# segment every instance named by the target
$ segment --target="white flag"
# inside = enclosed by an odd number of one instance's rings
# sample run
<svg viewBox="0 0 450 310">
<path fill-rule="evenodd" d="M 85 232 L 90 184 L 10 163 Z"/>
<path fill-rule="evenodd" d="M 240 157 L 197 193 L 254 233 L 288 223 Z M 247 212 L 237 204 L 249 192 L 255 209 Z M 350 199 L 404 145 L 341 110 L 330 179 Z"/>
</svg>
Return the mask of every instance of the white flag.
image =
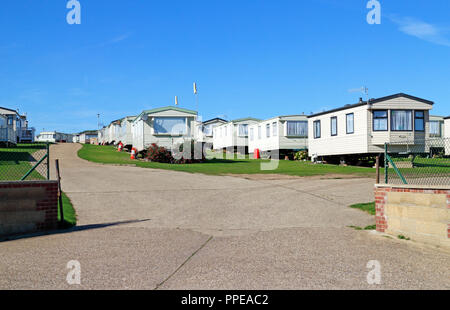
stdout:
<svg viewBox="0 0 450 310">
<path fill-rule="evenodd" d="M 195 82 L 194 82 L 193 86 L 194 92 L 194 94 L 197 94 L 198 93 L 197 88 L 197 86 Z"/>
</svg>

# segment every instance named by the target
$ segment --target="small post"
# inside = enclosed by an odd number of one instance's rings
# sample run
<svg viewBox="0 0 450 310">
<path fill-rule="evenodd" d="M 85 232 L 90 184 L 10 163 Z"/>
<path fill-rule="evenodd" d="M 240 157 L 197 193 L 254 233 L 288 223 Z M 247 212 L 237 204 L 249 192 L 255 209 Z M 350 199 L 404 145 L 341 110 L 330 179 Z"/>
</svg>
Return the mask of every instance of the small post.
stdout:
<svg viewBox="0 0 450 310">
<path fill-rule="evenodd" d="M 385 149 L 384 160 L 384 164 L 385 184 L 388 184 L 388 169 L 389 165 L 388 160 L 388 145 L 389 144 L 385 143 Z"/>
<path fill-rule="evenodd" d="M 379 154 L 376 158 L 376 183 L 379 184 L 380 182 L 380 158 Z"/>
<path fill-rule="evenodd" d="M 62 199 L 61 182 L 59 165 L 59 161 L 57 158 L 55 161 L 56 169 L 56 173 L 58 185 L 58 196 L 60 213 L 61 217 L 60 221 L 61 225 L 64 223 L 64 219 L 63 204 Z"/>
<path fill-rule="evenodd" d="M 49 142 L 46 143 L 47 159 L 47 180 L 50 180 L 50 161 L 49 146 Z"/>
</svg>

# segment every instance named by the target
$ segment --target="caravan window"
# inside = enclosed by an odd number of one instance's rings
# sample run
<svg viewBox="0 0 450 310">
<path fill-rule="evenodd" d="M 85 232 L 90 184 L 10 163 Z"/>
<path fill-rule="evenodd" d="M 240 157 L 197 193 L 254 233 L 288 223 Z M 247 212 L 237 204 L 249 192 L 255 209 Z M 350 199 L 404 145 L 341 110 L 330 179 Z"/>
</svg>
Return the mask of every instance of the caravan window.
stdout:
<svg viewBox="0 0 450 310">
<path fill-rule="evenodd" d="M 441 137 L 441 123 L 438 121 L 430 121 L 430 136 L 435 137 Z"/>
<path fill-rule="evenodd" d="M 269 138 L 270 136 L 270 124 L 266 124 L 266 138 Z"/>
<path fill-rule="evenodd" d="M 254 128 L 250 128 L 249 133 L 249 137 L 250 141 L 253 141 L 254 139 Z"/>
<path fill-rule="evenodd" d="M 278 129 L 277 122 L 273 122 L 272 126 L 273 134 L 274 137 L 278 136 Z"/>
<path fill-rule="evenodd" d="M 337 117 L 332 117 L 331 120 L 331 136 L 337 136 L 338 132 L 337 125 Z"/>
<path fill-rule="evenodd" d="M 321 124 L 320 120 L 316 120 L 318 121 L 314 121 L 313 125 L 314 129 L 314 138 L 317 139 L 321 137 Z"/>
<path fill-rule="evenodd" d="M 394 110 L 392 111 L 391 112 L 391 130 L 394 131 L 411 131 L 413 130 L 412 125 L 412 111 L 410 110 Z"/>
<path fill-rule="evenodd" d="M 244 137 L 248 136 L 248 124 L 240 124 L 238 128 L 239 128 L 239 135 L 240 137 Z"/>
<path fill-rule="evenodd" d="M 346 133 L 349 134 L 353 134 L 354 132 L 354 113 L 351 113 L 346 115 Z"/>
<path fill-rule="evenodd" d="M 213 128 L 214 128 L 213 124 L 209 124 L 203 127 L 203 133 L 207 136 L 213 136 Z"/>
<path fill-rule="evenodd" d="M 387 131 L 388 129 L 388 114 L 387 110 L 381 110 L 379 111 L 374 111 L 373 114 L 373 130 L 376 131 Z"/>
<path fill-rule="evenodd" d="M 156 134 L 186 134 L 187 132 L 186 123 L 186 119 L 184 118 L 164 118 L 156 117 L 154 120 L 154 129 Z"/>
<path fill-rule="evenodd" d="M 287 121 L 287 136 L 302 137 L 307 137 L 308 131 L 308 125 L 307 121 Z"/>
<path fill-rule="evenodd" d="M 421 131 L 421 132 L 425 131 L 425 115 L 424 111 L 415 111 L 415 122 L 414 127 L 416 131 Z"/>
</svg>

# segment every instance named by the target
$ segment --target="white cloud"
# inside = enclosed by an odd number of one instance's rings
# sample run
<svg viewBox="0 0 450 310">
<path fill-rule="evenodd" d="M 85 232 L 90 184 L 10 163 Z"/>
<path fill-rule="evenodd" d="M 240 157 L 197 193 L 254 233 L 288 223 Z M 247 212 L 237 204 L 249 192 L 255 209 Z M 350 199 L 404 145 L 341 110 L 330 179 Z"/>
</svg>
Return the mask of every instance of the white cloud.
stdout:
<svg viewBox="0 0 450 310">
<path fill-rule="evenodd" d="M 450 46 L 450 40 L 445 36 L 449 29 L 442 28 L 438 26 L 421 21 L 420 20 L 408 17 L 400 18 L 394 18 L 396 17 L 390 19 L 399 26 L 399 30 L 404 33 L 432 43 L 446 46 Z"/>
</svg>

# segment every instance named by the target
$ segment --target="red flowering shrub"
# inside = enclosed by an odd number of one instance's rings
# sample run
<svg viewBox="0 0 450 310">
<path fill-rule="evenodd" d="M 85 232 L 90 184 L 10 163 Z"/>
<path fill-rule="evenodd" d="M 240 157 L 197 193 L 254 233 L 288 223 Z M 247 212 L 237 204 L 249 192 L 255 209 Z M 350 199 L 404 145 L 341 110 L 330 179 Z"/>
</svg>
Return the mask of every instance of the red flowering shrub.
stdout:
<svg viewBox="0 0 450 310">
<path fill-rule="evenodd" d="M 152 162 L 168 163 L 175 164 L 184 164 L 199 163 L 205 161 L 202 143 L 196 143 L 193 141 L 188 141 L 183 144 L 175 145 L 173 152 L 163 147 L 159 147 L 157 144 L 153 144 L 147 149 L 146 154 L 146 159 Z"/>
<path fill-rule="evenodd" d="M 146 158 L 150 161 L 154 162 L 167 163 L 172 163 L 173 161 L 174 160 L 170 151 L 163 147 L 159 147 L 158 145 L 154 144 L 152 144 L 148 149 L 146 153 Z"/>
</svg>

